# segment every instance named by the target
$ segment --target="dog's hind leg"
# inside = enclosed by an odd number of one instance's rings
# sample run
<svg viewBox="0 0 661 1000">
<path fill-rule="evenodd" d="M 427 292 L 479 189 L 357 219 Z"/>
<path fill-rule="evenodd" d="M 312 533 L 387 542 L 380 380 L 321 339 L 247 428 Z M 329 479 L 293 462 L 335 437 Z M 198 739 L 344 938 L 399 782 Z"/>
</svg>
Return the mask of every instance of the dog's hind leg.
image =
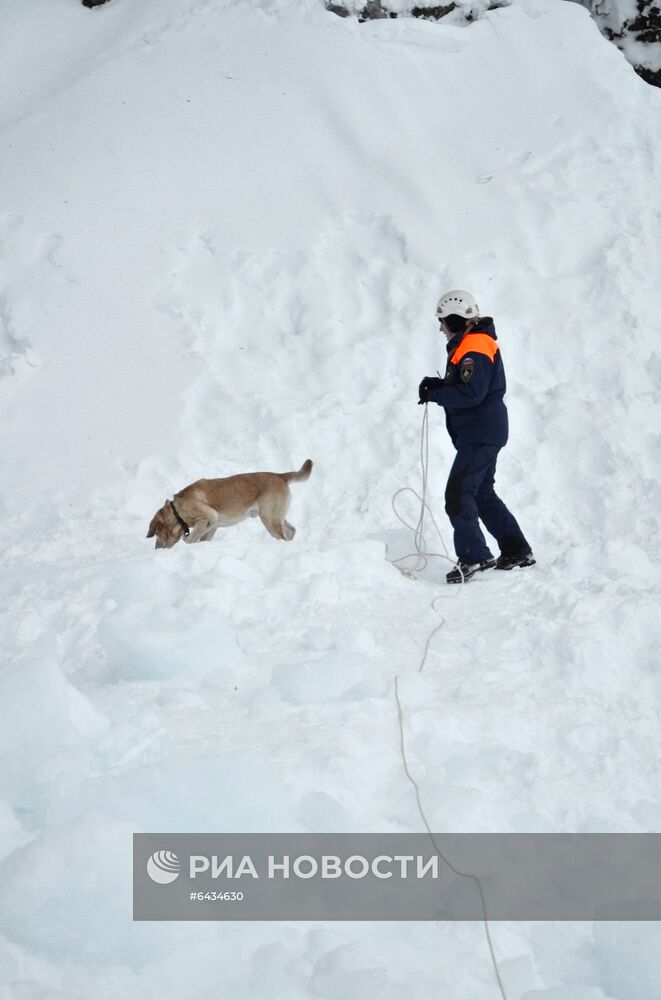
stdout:
<svg viewBox="0 0 661 1000">
<path fill-rule="evenodd" d="M 285 540 L 290 541 L 295 537 L 296 529 L 285 520 L 278 520 L 260 515 L 262 522 L 269 533 L 275 538 L 279 540 Z"/>
<path fill-rule="evenodd" d="M 260 518 L 264 526 L 271 536 L 279 540 L 284 540 L 285 536 L 283 530 L 283 526 L 282 522 L 278 521 L 273 518 L 260 514 Z"/>
<path fill-rule="evenodd" d="M 286 521 L 285 517 L 289 505 L 290 495 L 288 487 L 284 483 L 275 489 L 270 490 L 267 495 L 260 497 L 259 510 L 259 516 L 267 530 L 274 538 L 288 541 L 293 539 L 296 530 Z"/>
<path fill-rule="evenodd" d="M 296 528 L 289 523 L 288 521 L 284 520 L 282 525 L 283 533 L 285 540 L 293 540 L 296 532 Z"/>
</svg>

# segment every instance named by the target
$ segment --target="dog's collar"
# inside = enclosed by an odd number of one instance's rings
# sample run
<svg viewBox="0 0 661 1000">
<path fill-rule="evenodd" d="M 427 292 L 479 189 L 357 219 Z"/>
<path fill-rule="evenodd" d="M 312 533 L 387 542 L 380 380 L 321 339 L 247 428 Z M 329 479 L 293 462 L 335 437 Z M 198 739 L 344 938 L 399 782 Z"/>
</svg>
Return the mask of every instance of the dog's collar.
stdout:
<svg viewBox="0 0 661 1000">
<path fill-rule="evenodd" d="M 179 514 L 175 506 L 173 501 L 171 499 L 170 505 L 177 521 L 183 530 L 183 535 L 185 538 L 189 536 L 190 532 L 190 527 L 183 519 Z"/>
</svg>

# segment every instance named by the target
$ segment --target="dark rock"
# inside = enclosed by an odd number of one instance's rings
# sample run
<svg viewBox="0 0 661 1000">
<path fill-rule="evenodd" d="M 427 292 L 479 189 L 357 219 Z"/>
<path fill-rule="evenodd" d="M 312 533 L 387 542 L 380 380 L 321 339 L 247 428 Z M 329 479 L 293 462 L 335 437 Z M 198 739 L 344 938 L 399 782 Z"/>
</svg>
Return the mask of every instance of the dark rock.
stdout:
<svg viewBox="0 0 661 1000">
<path fill-rule="evenodd" d="M 637 14 L 635 18 L 624 22 L 622 29 L 622 35 L 628 34 L 643 44 L 652 44 L 661 42 L 661 7 L 658 0 L 636 0 Z M 650 85 L 661 87 L 661 67 L 653 69 L 640 65 L 634 65 L 635 72 Z"/>
<path fill-rule="evenodd" d="M 657 87 L 661 87 L 661 69 L 657 70 L 651 70 L 641 66 L 634 66 L 635 71 L 643 80 L 649 84 Z"/>
<path fill-rule="evenodd" d="M 104 4 L 110 0 L 82 0 L 83 6 L 87 8 L 93 8 Z"/>
<path fill-rule="evenodd" d="M 358 19 L 361 23 L 367 20 L 378 19 L 383 19 L 388 17 L 388 12 L 382 5 L 380 0 L 368 0 L 368 2 L 359 14 Z"/>
<path fill-rule="evenodd" d="M 451 4 L 432 7 L 423 7 L 417 6 L 412 8 L 411 13 L 413 17 L 434 20 L 439 20 L 456 9 L 456 4 L 452 1 Z"/>
<path fill-rule="evenodd" d="M 648 43 L 661 42 L 661 7 L 656 3 L 645 0 L 637 0 L 637 17 L 625 23 L 627 30 L 639 41 Z"/>
<path fill-rule="evenodd" d="M 345 18 L 350 16 L 350 11 L 345 7 L 343 5 L 330 2 L 326 4 L 326 9 L 330 12 L 340 17 Z"/>
</svg>

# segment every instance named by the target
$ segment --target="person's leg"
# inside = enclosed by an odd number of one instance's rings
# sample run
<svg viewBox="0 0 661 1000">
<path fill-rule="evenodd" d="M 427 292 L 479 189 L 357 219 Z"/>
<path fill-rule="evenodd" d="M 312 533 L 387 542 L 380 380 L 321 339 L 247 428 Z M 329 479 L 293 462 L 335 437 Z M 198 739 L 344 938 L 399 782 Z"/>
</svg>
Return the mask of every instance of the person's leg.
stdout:
<svg viewBox="0 0 661 1000">
<path fill-rule="evenodd" d="M 496 449 L 491 464 L 482 480 L 476 496 L 477 507 L 479 516 L 487 530 L 497 541 L 501 555 L 515 557 L 530 553 L 531 549 L 516 520 L 505 504 L 497 495 L 494 488 L 496 465 L 498 451 Z"/>
<path fill-rule="evenodd" d="M 454 529 L 454 544 L 457 557 L 460 562 L 474 564 L 493 559 L 478 522 L 478 511 L 477 496 L 484 478 L 490 471 L 496 449 L 490 446 L 462 446 L 458 451 L 451 469 L 445 493 L 445 508 Z"/>
</svg>

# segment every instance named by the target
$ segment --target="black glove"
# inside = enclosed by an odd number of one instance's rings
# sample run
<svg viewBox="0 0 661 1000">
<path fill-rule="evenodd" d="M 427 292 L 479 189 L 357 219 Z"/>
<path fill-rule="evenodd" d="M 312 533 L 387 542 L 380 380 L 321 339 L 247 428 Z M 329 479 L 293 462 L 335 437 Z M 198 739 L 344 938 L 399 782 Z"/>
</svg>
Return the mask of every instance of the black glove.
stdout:
<svg viewBox="0 0 661 1000">
<path fill-rule="evenodd" d="M 430 391 L 431 392 L 441 387 L 442 383 L 442 379 L 435 377 L 425 377 L 419 385 L 419 404 L 428 403 Z"/>
</svg>

